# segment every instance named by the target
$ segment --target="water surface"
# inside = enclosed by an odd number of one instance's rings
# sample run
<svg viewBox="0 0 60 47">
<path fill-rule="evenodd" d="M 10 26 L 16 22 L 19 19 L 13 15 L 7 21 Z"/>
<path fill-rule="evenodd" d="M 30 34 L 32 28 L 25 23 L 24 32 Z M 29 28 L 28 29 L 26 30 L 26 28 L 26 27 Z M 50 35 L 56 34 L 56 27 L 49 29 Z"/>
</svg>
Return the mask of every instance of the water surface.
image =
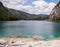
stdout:
<svg viewBox="0 0 60 47">
<path fill-rule="evenodd" d="M 60 37 L 60 23 L 56 23 L 44 21 L 1 21 L 0 24 L 0 37 L 6 37 L 12 35 L 22 35 L 26 37 L 36 36 L 44 39 L 54 39 Z"/>
</svg>

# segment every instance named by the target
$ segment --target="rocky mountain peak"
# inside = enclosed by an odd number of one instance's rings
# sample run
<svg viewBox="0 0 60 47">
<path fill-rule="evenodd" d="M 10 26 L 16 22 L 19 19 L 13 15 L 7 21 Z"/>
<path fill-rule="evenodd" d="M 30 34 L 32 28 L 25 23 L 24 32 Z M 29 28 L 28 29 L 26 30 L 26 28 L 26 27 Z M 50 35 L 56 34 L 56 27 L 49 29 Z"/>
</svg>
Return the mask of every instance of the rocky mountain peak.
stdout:
<svg viewBox="0 0 60 47">
<path fill-rule="evenodd" d="M 3 7 L 3 4 L 0 0 L 0 7 Z"/>
<path fill-rule="evenodd" d="M 60 6 L 60 0 L 59 3 L 58 2 L 57 6 Z"/>
<path fill-rule="evenodd" d="M 60 21 L 60 0 L 57 5 L 53 8 L 50 14 L 49 19 L 51 21 Z"/>
</svg>

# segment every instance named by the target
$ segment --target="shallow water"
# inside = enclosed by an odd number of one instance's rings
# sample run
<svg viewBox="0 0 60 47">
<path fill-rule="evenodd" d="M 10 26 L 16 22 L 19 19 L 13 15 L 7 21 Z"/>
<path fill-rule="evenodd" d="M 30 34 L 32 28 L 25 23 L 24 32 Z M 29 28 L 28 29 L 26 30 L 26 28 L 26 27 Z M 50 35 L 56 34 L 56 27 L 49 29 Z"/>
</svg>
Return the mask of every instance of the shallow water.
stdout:
<svg viewBox="0 0 60 47">
<path fill-rule="evenodd" d="M 12 35 L 22 35 L 26 37 L 36 36 L 41 38 L 44 39 L 54 39 L 60 37 L 60 23 L 56 23 L 44 21 L 1 21 L 0 24 L 0 37 L 6 37 Z"/>
</svg>

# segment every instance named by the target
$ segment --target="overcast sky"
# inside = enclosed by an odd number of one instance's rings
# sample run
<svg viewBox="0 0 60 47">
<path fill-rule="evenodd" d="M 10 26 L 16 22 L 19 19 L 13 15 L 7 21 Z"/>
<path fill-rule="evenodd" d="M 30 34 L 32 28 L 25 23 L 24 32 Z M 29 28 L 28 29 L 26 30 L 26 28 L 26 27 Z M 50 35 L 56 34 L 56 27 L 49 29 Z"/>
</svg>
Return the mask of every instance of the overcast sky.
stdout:
<svg viewBox="0 0 60 47">
<path fill-rule="evenodd" d="M 0 0 L 1 1 L 3 2 L 4 6 L 8 7 L 9 8 L 13 8 L 13 9 L 25 11 L 25 12 L 33 14 L 50 14 L 51 11 L 58 2 L 58 0 Z"/>
</svg>

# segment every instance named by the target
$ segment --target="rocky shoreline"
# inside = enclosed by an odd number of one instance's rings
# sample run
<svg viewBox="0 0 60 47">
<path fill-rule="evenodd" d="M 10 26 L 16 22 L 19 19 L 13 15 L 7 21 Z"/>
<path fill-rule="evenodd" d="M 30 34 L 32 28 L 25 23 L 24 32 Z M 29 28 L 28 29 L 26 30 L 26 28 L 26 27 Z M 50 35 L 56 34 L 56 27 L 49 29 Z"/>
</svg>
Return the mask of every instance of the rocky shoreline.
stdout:
<svg viewBox="0 0 60 47">
<path fill-rule="evenodd" d="M 20 37 L 22 38 L 18 37 L 9 37 L 11 38 L 7 37 L 9 38 L 0 38 L 0 47 L 60 47 L 60 40 L 58 39 L 52 40 L 48 40 L 48 41 L 37 38 L 32 37 L 30 38 L 24 38 Z"/>
</svg>

